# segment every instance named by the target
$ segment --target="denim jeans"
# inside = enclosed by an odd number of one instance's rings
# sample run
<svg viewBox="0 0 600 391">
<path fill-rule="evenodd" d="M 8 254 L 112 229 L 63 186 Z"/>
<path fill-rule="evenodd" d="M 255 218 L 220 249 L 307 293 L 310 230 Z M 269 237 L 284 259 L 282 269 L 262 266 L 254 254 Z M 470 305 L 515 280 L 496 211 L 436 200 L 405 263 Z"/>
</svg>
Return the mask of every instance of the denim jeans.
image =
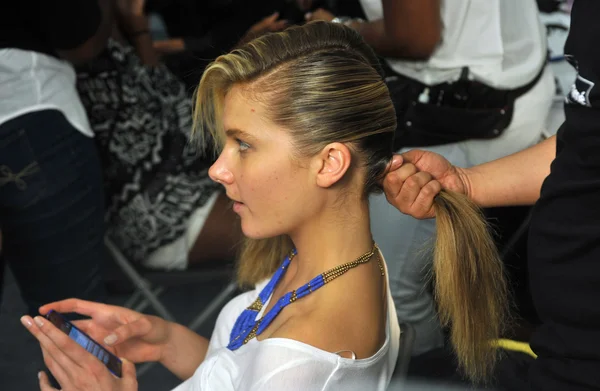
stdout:
<svg viewBox="0 0 600 391">
<path fill-rule="evenodd" d="M 0 125 L 0 229 L 2 233 L 2 257 L 12 270 L 31 315 L 38 314 L 38 307 L 46 303 L 71 297 L 100 301 L 106 299 L 102 277 L 102 266 L 106 258 L 103 244 L 104 224 L 104 206 L 101 168 L 94 140 L 85 136 L 70 124 L 62 113 L 56 110 L 43 110 L 22 115 Z"/>
</svg>

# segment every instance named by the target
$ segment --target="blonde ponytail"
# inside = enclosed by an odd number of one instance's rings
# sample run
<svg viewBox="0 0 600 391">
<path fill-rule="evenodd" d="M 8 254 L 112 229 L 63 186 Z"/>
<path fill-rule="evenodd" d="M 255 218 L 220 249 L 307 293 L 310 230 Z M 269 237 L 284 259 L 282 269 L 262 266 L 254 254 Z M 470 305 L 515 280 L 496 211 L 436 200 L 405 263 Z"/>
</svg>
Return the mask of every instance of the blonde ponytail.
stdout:
<svg viewBox="0 0 600 391">
<path fill-rule="evenodd" d="M 459 366 L 470 379 L 476 382 L 484 381 L 490 377 L 497 360 L 496 350 L 492 345 L 493 341 L 499 338 L 506 324 L 508 313 L 509 294 L 502 263 L 487 224 L 479 208 L 463 194 L 442 191 L 436 198 L 435 202 L 437 229 L 434 251 L 433 269 L 435 282 L 434 289 L 440 319 L 443 325 L 450 326 L 451 342 L 458 358 Z"/>
</svg>

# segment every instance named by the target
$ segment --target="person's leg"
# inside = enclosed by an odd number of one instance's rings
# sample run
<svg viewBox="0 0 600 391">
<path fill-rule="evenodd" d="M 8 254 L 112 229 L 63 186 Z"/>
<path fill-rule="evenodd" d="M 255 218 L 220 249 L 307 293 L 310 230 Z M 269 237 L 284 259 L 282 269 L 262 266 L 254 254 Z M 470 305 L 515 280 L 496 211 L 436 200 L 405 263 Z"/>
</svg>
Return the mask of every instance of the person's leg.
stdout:
<svg viewBox="0 0 600 391">
<path fill-rule="evenodd" d="M 61 112 L 54 110 L 47 110 L 23 115 L 0 125 L 0 220 L 2 224 L 4 257 L 14 274 L 31 315 L 37 314 L 39 306 L 45 303 L 70 297 L 101 301 L 105 298 L 101 269 L 106 257 L 103 244 L 104 222 L 103 186 L 100 165 L 93 139 L 84 136 L 70 124 Z"/>
<path fill-rule="evenodd" d="M 190 249 L 188 263 L 191 265 L 208 261 L 221 260 L 231 260 L 235 258 L 238 246 L 242 238 L 241 229 L 238 216 L 232 211 L 231 202 L 223 192 L 217 198 L 192 248 Z"/>
<path fill-rule="evenodd" d="M 413 348 L 413 356 L 443 346 L 444 339 L 432 296 L 427 284 L 432 262 L 431 254 L 432 242 L 435 232 L 435 219 L 419 220 L 403 214 L 389 204 L 383 194 L 370 196 L 370 208 L 371 228 L 374 239 L 379 246 L 388 266 L 391 293 L 393 297 L 399 319 L 404 322 L 410 323 L 416 328 L 416 337 Z M 463 150 L 455 144 L 426 148 L 443 155 L 455 165 L 465 165 L 465 155 Z"/>
</svg>

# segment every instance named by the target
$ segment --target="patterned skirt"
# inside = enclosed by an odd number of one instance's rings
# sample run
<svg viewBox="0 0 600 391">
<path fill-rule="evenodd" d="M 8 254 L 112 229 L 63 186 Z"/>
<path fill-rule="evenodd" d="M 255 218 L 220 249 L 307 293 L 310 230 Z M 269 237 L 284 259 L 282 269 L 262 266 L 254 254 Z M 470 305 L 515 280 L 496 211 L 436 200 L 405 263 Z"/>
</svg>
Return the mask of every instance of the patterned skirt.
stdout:
<svg viewBox="0 0 600 391">
<path fill-rule="evenodd" d="M 109 237 L 122 251 L 127 258 L 150 267 L 183 269 L 187 266 L 187 256 L 220 190 L 220 185 L 213 183 L 207 175 L 213 153 L 203 154 L 190 137 L 192 121 L 190 100 L 183 84 L 164 66 L 149 67 L 141 63 L 133 48 L 111 40 L 105 52 L 93 62 L 78 70 L 78 89 L 89 118 L 102 159 L 106 200 L 106 217 Z"/>
</svg>

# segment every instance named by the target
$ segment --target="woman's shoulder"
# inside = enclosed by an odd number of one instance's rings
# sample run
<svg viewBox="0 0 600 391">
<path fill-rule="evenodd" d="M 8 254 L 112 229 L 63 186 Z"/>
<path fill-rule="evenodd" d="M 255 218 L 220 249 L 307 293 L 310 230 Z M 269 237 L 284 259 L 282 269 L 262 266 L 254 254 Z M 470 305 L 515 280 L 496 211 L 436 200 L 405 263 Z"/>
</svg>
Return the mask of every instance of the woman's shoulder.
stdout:
<svg viewBox="0 0 600 391">
<path fill-rule="evenodd" d="M 280 314 L 285 321 L 278 324 L 276 328 L 265 340 L 269 338 L 283 338 L 297 341 L 314 347 L 325 352 L 334 353 L 344 351 L 353 351 L 358 359 L 368 358 L 376 354 L 384 344 L 386 339 L 386 322 L 387 318 L 381 298 L 376 297 L 374 293 L 348 291 L 342 286 L 336 287 L 328 285 L 327 290 L 318 291 L 298 301 L 284 310 L 289 312 Z"/>
</svg>

